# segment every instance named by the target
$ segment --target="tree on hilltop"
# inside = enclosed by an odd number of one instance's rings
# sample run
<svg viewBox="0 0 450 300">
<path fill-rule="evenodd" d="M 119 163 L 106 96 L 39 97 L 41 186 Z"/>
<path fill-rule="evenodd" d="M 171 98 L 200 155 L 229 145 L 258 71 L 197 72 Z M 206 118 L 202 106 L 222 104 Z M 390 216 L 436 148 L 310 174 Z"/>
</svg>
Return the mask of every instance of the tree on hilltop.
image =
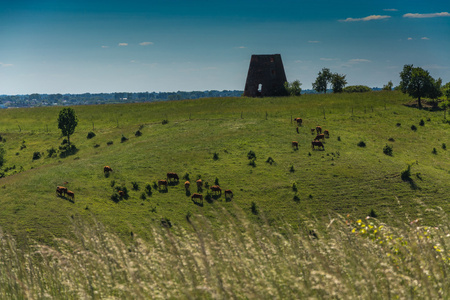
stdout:
<svg viewBox="0 0 450 300">
<path fill-rule="evenodd" d="M 436 80 L 432 78 L 429 72 L 419 67 L 413 67 L 413 65 L 405 65 L 400 75 L 401 79 L 400 88 L 403 93 L 408 93 L 412 97 L 418 99 L 418 107 L 422 109 L 421 97 L 429 97 L 435 99 L 442 95 L 440 91 L 441 79 Z"/>
<path fill-rule="evenodd" d="M 324 92 L 326 95 L 327 87 L 328 83 L 331 82 L 332 76 L 332 74 L 328 68 L 323 68 L 322 71 L 319 72 L 315 82 L 312 85 L 313 89 L 320 93 L 320 92 Z"/>
<path fill-rule="evenodd" d="M 78 123 L 78 120 L 74 110 L 71 108 L 65 108 L 60 111 L 58 119 L 58 128 L 61 129 L 63 136 L 67 136 L 68 143 L 70 146 L 70 135 L 72 135 Z"/>
<path fill-rule="evenodd" d="M 344 90 L 343 89 L 347 83 L 346 78 L 345 80 L 346 75 L 335 73 L 334 75 L 333 73 L 331 80 L 332 88 L 334 93 L 340 93 Z"/>
</svg>

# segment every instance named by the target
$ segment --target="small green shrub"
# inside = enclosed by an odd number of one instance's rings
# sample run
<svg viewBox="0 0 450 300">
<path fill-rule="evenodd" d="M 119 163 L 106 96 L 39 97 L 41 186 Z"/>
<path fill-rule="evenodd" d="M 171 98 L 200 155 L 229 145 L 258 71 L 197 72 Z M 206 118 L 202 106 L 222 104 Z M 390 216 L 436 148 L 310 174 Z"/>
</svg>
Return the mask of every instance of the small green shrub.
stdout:
<svg viewBox="0 0 450 300">
<path fill-rule="evenodd" d="M 411 130 L 416 131 L 417 131 L 417 127 L 414 125 L 412 125 L 411 128 Z"/>
<path fill-rule="evenodd" d="M 256 204 L 253 200 L 251 203 L 251 211 L 254 215 L 258 215 L 259 211 L 258 213 L 258 209 Z"/>
<path fill-rule="evenodd" d="M 114 187 L 116 183 L 115 180 L 112 180 L 110 184 L 112 188 L 113 187 Z"/>
<path fill-rule="evenodd" d="M 139 190 L 139 184 L 136 182 L 131 182 L 133 187 L 131 188 L 136 191 Z"/>
<path fill-rule="evenodd" d="M 97 148 L 101 146 L 98 144 L 94 144 L 94 146 L 92 147 Z"/>
<path fill-rule="evenodd" d="M 425 124 L 424 120 L 422 118 L 419 123 L 420 126 L 424 126 Z"/>
<path fill-rule="evenodd" d="M 295 192 L 299 191 L 298 190 L 297 185 L 295 182 L 292 184 L 292 190 Z"/>
<path fill-rule="evenodd" d="M 95 133 L 91 131 L 91 133 L 90 131 L 87 135 L 87 139 L 91 139 L 97 135 Z"/>
<path fill-rule="evenodd" d="M 162 122 L 162 125 L 168 124 L 170 122 L 166 119 L 165 118 Z"/>
<path fill-rule="evenodd" d="M 337 141 L 341 141 L 341 137 L 339 135 L 337 138 Z"/>
<path fill-rule="evenodd" d="M 436 155 L 437 153 L 437 149 L 435 148 L 433 148 L 432 153 Z"/>
<path fill-rule="evenodd" d="M 393 154 L 393 146 L 391 145 L 386 144 L 383 149 L 383 153 L 389 156 L 392 156 Z"/>
<path fill-rule="evenodd" d="M 446 150 L 446 144 L 444 142 L 442 145 L 442 149 L 445 150 Z"/>
<path fill-rule="evenodd" d="M 388 141 L 393 142 L 395 142 L 395 139 L 391 137 L 391 138 L 388 139 Z"/>
<path fill-rule="evenodd" d="M 357 146 L 362 147 L 366 147 L 366 143 L 364 141 L 360 141 L 357 145 Z"/>
<path fill-rule="evenodd" d="M 252 150 L 248 152 L 247 156 L 249 160 L 254 160 L 256 159 L 256 155 L 254 151 L 252 151 Z"/>
<path fill-rule="evenodd" d="M 190 180 L 189 177 L 190 179 L 189 173 L 186 172 L 182 177 L 183 179 L 189 181 Z"/>
<path fill-rule="evenodd" d="M 54 156 L 57 152 L 57 150 L 53 147 L 49 149 L 47 149 L 47 156 L 50 158 Z"/>
<path fill-rule="evenodd" d="M 123 134 L 121 138 L 121 143 L 123 143 L 129 140 L 130 139 L 126 138 Z"/>
<path fill-rule="evenodd" d="M 373 218 L 377 218 L 378 216 L 374 209 L 372 208 L 369 214 L 370 217 Z"/>
<path fill-rule="evenodd" d="M 150 184 L 147 184 L 145 187 L 145 191 L 148 196 L 151 196 L 152 194 L 152 188 Z"/>
<path fill-rule="evenodd" d="M 256 167 L 256 163 L 254 159 L 250 160 L 250 162 L 248 164 L 253 167 Z"/>
<path fill-rule="evenodd" d="M 140 198 L 142 200 L 146 200 L 146 193 L 144 192 L 142 192 Z"/>
<path fill-rule="evenodd" d="M 268 157 L 268 160 L 267 158 L 266 163 L 269 163 L 271 165 L 276 162 L 272 159 L 274 158 Z"/>
<path fill-rule="evenodd" d="M 213 160 L 218 160 L 219 158 L 219 154 L 216 152 L 214 152 L 213 156 Z"/>
<path fill-rule="evenodd" d="M 113 141 L 108 141 L 107 144 L 109 146 L 113 144 Z"/>
<path fill-rule="evenodd" d="M 370 92 L 373 90 L 370 87 L 362 85 L 356 85 L 352 86 L 348 86 L 343 89 L 343 92 L 348 93 L 357 93 Z"/>
<path fill-rule="evenodd" d="M 396 123 L 396 126 L 399 127 L 401 126 L 401 123 Z"/>
<path fill-rule="evenodd" d="M 39 152 L 34 152 L 33 155 L 33 160 L 36 160 L 41 158 L 41 153 Z"/>
<path fill-rule="evenodd" d="M 295 172 L 295 169 L 293 165 L 290 165 L 289 170 L 291 173 Z"/>
<path fill-rule="evenodd" d="M 135 136 L 138 137 L 142 136 L 142 132 L 139 130 L 135 132 Z"/>
<path fill-rule="evenodd" d="M 300 203 L 300 199 L 298 195 L 294 195 L 293 200 L 298 203 L 299 201 Z"/>
<path fill-rule="evenodd" d="M 118 193 L 113 193 L 111 196 L 111 200 L 116 203 L 118 203 L 120 201 L 120 197 Z"/>
</svg>

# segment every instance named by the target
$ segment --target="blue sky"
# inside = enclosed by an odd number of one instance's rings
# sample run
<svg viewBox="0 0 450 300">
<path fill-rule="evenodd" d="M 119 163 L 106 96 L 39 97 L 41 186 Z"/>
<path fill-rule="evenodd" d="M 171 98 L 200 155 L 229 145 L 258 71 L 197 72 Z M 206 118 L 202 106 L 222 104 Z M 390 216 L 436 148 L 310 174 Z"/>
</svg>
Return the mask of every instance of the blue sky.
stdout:
<svg viewBox="0 0 450 300">
<path fill-rule="evenodd" d="M 383 1 L 284 0 L 274 1 L 261 0 L 195 1 L 163 0 L 159 1 L 73 0 L 8 1 L 0 0 L 0 94 L 112 92 L 120 91 L 137 92 L 144 91 L 243 90 L 251 54 L 281 54 L 288 81 L 300 80 L 303 89 L 310 89 L 319 71 L 324 67 L 347 76 L 348 85 L 361 84 L 380 88 L 390 80 L 398 85 L 400 72 L 406 63 L 427 69 L 434 78 L 442 77 L 444 83 L 450 81 L 450 2 L 446 0 L 436 1 Z"/>
</svg>

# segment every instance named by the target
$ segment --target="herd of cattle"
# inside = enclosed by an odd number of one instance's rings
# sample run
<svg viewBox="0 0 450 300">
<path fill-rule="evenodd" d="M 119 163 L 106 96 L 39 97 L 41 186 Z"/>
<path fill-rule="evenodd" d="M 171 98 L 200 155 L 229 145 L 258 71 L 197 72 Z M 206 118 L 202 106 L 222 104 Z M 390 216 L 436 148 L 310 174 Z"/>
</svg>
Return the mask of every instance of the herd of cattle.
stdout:
<svg viewBox="0 0 450 300">
<path fill-rule="evenodd" d="M 324 140 L 325 138 L 329 138 L 329 132 L 328 130 L 324 130 L 322 134 L 322 130 L 321 126 L 316 126 L 316 128 L 312 128 L 311 131 L 312 135 L 316 134 L 316 136 L 311 143 L 313 151 L 317 146 L 320 149 L 324 150 L 324 146 L 322 142 L 319 140 Z M 298 126 L 302 126 L 302 122 L 303 122 L 302 118 L 295 118 L 294 121 L 296 122 L 297 126 L 297 133 L 299 132 L 298 130 Z M 292 147 L 298 150 L 298 142 L 296 141 L 292 141 Z"/>
<path fill-rule="evenodd" d="M 322 131 L 321 125 L 311 129 L 311 135 L 317 134 L 311 143 L 313 151 L 317 147 L 320 149 L 324 150 L 324 145 L 320 140 L 324 140 L 325 138 L 329 138 L 329 131 L 327 130 Z M 163 189 L 167 191 L 169 184 L 173 182 L 178 183 L 179 181 L 179 177 L 176 173 L 172 172 L 167 172 L 166 179 L 158 180 L 157 184 L 159 190 Z M 203 190 L 203 181 L 200 179 L 196 180 L 197 192 L 191 195 L 191 199 L 195 202 L 199 200 L 203 201 L 203 196 L 201 193 Z M 74 192 L 69 190 L 63 186 L 57 186 L 56 191 L 57 195 L 62 196 L 67 196 L 73 200 L 75 196 Z M 218 185 L 214 185 L 210 187 L 211 192 L 215 195 L 222 195 L 222 188 Z M 230 199 L 233 197 L 233 193 L 230 189 L 226 189 L 224 192 L 226 199 Z M 299 131 L 298 126 L 302 126 L 303 121 L 302 118 L 295 118 L 294 120 L 297 125 L 297 134 Z M 190 194 L 190 182 L 186 181 L 184 185 L 186 192 Z M 104 174 L 114 171 L 110 166 L 104 166 Z M 298 141 L 292 141 L 292 147 L 298 150 Z M 119 196 L 123 196 L 124 192 L 122 191 L 118 191 Z"/>
<path fill-rule="evenodd" d="M 163 189 L 167 191 L 170 183 L 179 183 L 179 177 L 177 173 L 171 172 L 167 172 L 166 179 L 158 180 L 157 184 L 158 186 L 158 191 Z M 191 200 L 196 203 L 200 200 L 203 201 L 203 196 L 201 193 L 203 190 L 203 182 L 201 178 L 196 181 L 197 191 L 191 195 Z M 73 200 L 75 196 L 74 193 L 63 186 L 57 186 L 56 191 L 57 195 L 62 196 L 67 196 Z M 222 188 L 218 185 L 214 185 L 210 187 L 211 191 L 214 195 L 222 195 Z M 226 199 L 232 199 L 233 193 L 231 189 L 226 189 L 224 192 Z M 190 194 L 190 181 L 185 181 L 184 185 L 186 192 Z M 105 174 L 108 174 L 114 170 L 109 166 L 104 166 L 103 170 Z M 124 197 L 124 192 L 122 191 L 118 191 L 119 196 Z"/>
</svg>

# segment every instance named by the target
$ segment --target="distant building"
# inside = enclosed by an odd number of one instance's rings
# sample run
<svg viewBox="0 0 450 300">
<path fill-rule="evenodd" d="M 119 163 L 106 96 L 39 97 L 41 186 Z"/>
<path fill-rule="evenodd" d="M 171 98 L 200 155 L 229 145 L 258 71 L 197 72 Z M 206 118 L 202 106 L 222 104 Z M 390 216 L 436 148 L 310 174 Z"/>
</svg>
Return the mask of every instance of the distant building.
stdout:
<svg viewBox="0 0 450 300">
<path fill-rule="evenodd" d="M 250 63 L 246 82 L 244 92 L 244 96 L 250 97 L 283 96 L 287 94 L 283 84 L 287 81 L 282 61 L 280 54 L 273 54 L 271 55 L 252 55 Z"/>
</svg>

